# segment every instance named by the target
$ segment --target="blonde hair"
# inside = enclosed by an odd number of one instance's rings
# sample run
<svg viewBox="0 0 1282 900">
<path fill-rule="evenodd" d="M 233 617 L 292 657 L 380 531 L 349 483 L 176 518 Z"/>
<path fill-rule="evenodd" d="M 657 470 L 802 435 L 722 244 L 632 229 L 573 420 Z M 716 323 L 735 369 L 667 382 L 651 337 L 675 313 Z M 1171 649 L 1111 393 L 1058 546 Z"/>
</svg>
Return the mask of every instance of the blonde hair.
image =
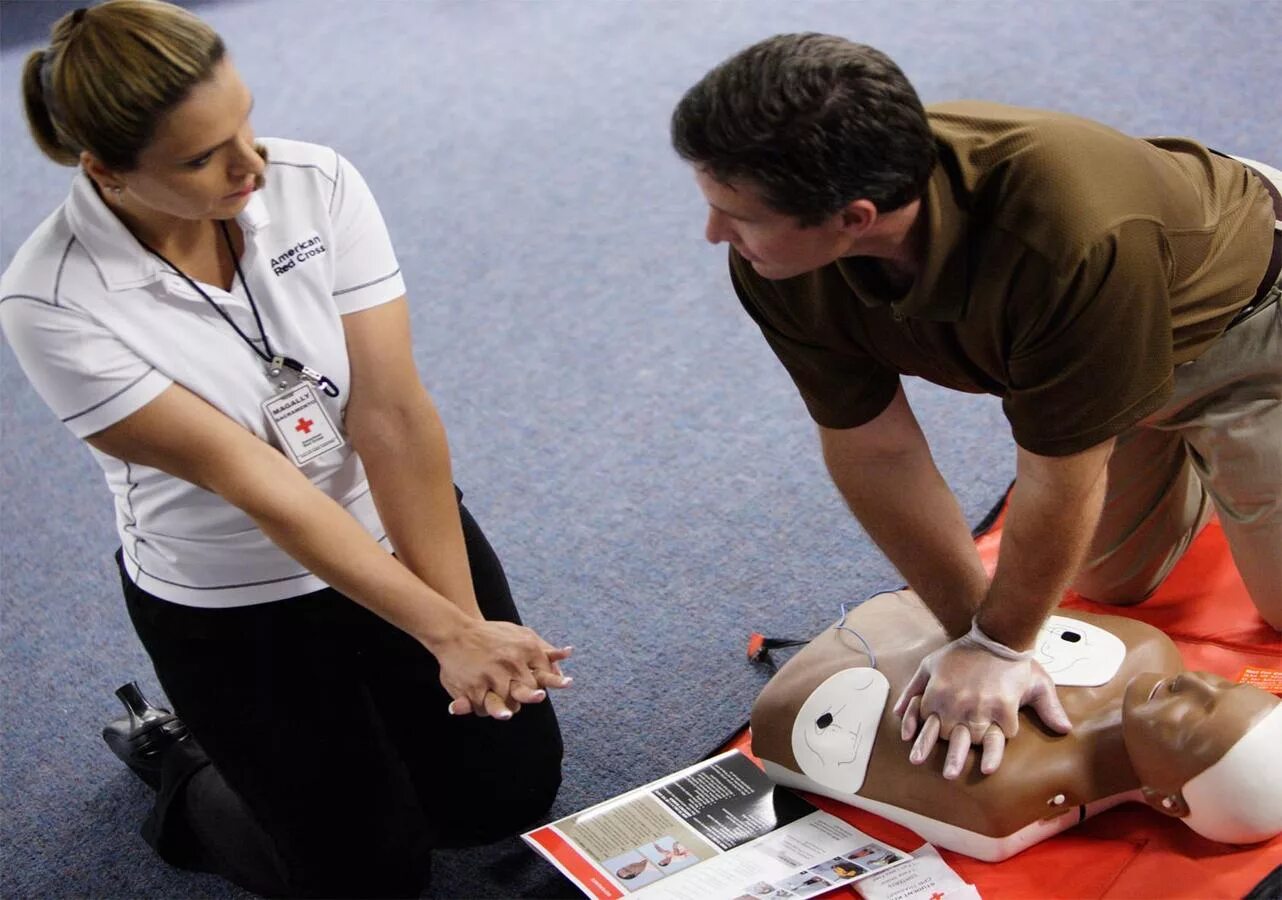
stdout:
<svg viewBox="0 0 1282 900">
<path fill-rule="evenodd" d="M 150 141 L 161 117 L 185 98 L 194 86 L 209 78 L 226 53 L 223 42 L 214 30 L 190 12 L 160 0 L 110 0 L 95 7 L 79 9 L 60 18 L 51 30 L 49 48 L 33 51 L 26 59 L 22 79 L 25 110 L 31 134 L 42 152 L 57 164 L 77 165 L 81 152 L 87 151 L 112 170 L 129 171 L 136 166 L 138 154 Z"/>
</svg>

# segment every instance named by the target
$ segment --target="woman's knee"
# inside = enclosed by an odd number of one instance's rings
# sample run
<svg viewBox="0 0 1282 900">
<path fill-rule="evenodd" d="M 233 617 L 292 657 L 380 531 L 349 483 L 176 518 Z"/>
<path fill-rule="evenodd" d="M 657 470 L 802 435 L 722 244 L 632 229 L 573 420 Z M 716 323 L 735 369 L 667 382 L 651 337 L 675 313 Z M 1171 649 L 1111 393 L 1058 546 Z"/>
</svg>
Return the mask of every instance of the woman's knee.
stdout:
<svg viewBox="0 0 1282 900">
<path fill-rule="evenodd" d="M 504 729 L 510 732 L 510 739 L 472 758 L 467 783 L 448 786 L 440 797 L 442 804 L 439 809 L 442 846 L 463 846 L 485 844 L 520 833 L 545 816 L 555 800 L 562 781 L 563 746 L 556 718 L 549 702 L 525 707 Z"/>
<path fill-rule="evenodd" d="M 534 825 L 546 816 L 558 793 L 562 776 L 559 758 L 555 764 L 547 763 L 508 781 L 482 796 L 477 796 L 448 823 L 443 825 L 441 838 L 442 846 L 474 846 L 492 843 L 518 834 Z"/>
<path fill-rule="evenodd" d="M 546 702 L 525 707 L 519 715 L 529 717 L 528 730 L 520 744 L 521 748 L 512 754 L 503 766 L 511 773 L 507 779 L 494 779 L 492 803 L 503 812 L 496 818 L 503 820 L 494 830 L 511 833 L 535 821 L 545 814 L 554 801 L 562 781 L 563 744 L 557 720 L 550 702 Z"/>
<path fill-rule="evenodd" d="M 312 846 L 291 854 L 285 865 L 289 896 L 300 897 L 350 897 L 355 898 L 396 897 L 419 897 L 429 878 L 431 858 L 428 842 L 424 838 L 411 846 L 380 846 L 368 841 L 336 842 Z"/>
</svg>

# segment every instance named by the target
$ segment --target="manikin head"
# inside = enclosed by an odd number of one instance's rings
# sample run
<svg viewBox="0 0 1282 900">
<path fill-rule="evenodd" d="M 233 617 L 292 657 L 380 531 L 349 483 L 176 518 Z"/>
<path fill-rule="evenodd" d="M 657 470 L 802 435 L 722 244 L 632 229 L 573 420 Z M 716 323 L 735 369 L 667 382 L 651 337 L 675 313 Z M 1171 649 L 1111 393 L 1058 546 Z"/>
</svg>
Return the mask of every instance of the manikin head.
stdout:
<svg viewBox="0 0 1282 900">
<path fill-rule="evenodd" d="M 1266 840 L 1282 832 L 1282 700 L 1254 686 L 1238 684 L 1208 673 L 1187 672 L 1172 676 L 1149 673 L 1134 677 L 1127 688 L 1123 709 L 1123 732 L 1128 755 L 1141 782 L 1145 801 L 1161 812 L 1182 818 L 1189 827 L 1210 840 L 1238 844 Z"/>
</svg>

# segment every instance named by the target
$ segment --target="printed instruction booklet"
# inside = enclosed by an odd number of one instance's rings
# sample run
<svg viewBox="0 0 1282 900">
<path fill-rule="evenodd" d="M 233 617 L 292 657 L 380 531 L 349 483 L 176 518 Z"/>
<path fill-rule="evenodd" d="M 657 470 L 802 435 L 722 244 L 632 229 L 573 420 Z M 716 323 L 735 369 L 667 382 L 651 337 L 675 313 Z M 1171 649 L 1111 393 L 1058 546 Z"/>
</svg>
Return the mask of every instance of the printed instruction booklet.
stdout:
<svg viewBox="0 0 1282 900">
<path fill-rule="evenodd" d="M 595 806 L 524 834 L 523 839 L 571 879 L 588 897 L 605 900 L 634 896 L 646 900 L 803 900 L 911 860 L 910 855 L 873 839 L 839 818 L 819 810 L 793 791 L 774 785 L 751 759 L 734 749 Z"/>
</svg>

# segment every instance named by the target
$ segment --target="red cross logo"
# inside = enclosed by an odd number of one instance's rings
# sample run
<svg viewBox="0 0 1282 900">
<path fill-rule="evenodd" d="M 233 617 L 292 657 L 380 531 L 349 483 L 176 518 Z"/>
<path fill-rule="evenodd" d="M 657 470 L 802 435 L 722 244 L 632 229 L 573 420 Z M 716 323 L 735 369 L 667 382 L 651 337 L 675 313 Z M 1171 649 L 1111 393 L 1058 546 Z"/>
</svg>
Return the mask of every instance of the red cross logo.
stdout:
<svg viewBox="0 0 1282 900">
<path fill-rule="evenodd" d="M 309 434 L 312 426 L 314 425 L 314 421 L 300 416 L 298 423 L 295 427 L 295 430 L 303 433 L 304 434 Z"/>
</svg>

